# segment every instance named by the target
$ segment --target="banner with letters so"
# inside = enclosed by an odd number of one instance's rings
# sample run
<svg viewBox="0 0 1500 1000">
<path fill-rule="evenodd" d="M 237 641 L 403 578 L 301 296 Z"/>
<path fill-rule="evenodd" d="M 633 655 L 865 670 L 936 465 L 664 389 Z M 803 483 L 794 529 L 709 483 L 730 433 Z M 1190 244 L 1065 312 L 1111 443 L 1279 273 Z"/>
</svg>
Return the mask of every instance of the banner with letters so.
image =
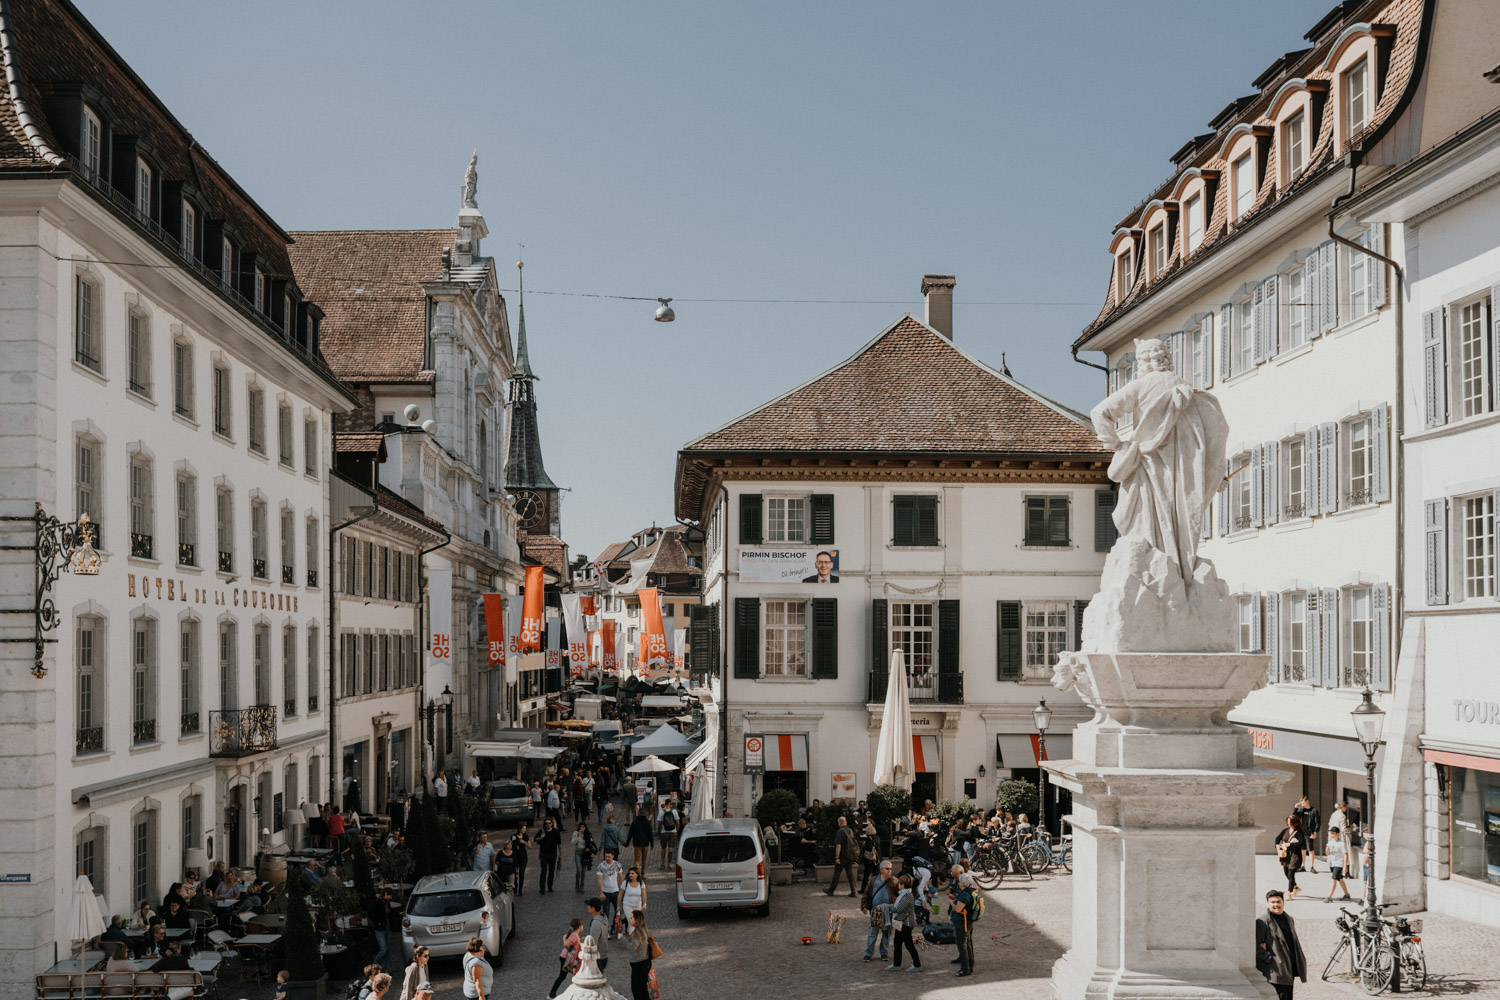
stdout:
<svg viewBox="0 0 1500 1000">
<path fill-rule="evenodd" d="M 747 583 L 837 583 L 839 575 L 839 554 L 838 549 L 741 547 L 739 551 L 739 581 Z"/>
</svg>

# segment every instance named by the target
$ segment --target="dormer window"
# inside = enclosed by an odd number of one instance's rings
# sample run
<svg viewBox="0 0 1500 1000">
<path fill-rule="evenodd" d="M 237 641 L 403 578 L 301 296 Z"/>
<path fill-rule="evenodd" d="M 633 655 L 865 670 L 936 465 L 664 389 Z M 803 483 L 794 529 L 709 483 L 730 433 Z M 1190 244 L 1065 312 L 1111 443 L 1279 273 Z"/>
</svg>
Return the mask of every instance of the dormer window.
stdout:
<svg viewBox="0 0 1500 1000">
<path fill-rule="evenodd" d="M 263 312 L 269 312 L 265 290 L 265 273 L 263 269 L 257 266 L 254 271 L 254 301 L 255 307 Z"/>
<path fill-rule="evenodd" d="M 1164 272 L 1167 261 L 1167 250 L 1166 225 L 1163 221 L 1150 230 L 1148 241 L 1150 257 L 1151 276 L 1153 280 L 1160 276 Z"/>
<path fill-rule="evenodd" d="M 188 256 L 193 256 L 196 246 L 196 210 L 190 201 L 184 199 L 182 205 L 180 242 L 183 253 Z"/>
<path fill-rule="evenodd" d="M 1202 194 L 1195 194 L 1186 201 L 1185 207 L 1186 221 L 1185 229 L 1186 251 L 1190 255 L 1202 244 L 1204 232 L 1204 221 L 1203 198 Z"/>
<path fill-rule="evenodd" d="M 1238 220 L 1248 213 L 1254 203 L 1256 195 L 1256 186 L 1254 177 L 1253 156 L 1252 151 L 1247 151 L 1233 162 L 1231 170 L 1231 177 L 1233 189 L 1234 218 Z"/>
<path fill-rule="evenodd" d="M 1299 110 L 1282 124 L 1281 142 L 1283 154 L 1283 184 L 1288 183 L 1300 173 L 1306 164 L 1306 114 Z"/>
<path fill-rule="evenodd" d="M 1343 73 L 1341 79 L 1345 141 L 1360 132 L 1369 123 L 1368 66 L 1368 59 L 1363 58 Z"/>
<path fill-rule="evenodd" d="M 295 322 L 295 316 L 293 300 L 289 293 L 285 293 L 283 299 L 283 310 L 282 325 L 284 330 L 289 333 L 294 332 Z"/>
<path fill-rule="evenodd" d="M 86 105 L 83 110 L 82 132 L 80 147 L 82 165 L 86 173 L 91 177 L 98 177 L 101 167 L 102 125 L 98 116 Z"/>
<path fill-rule="evenodd" d="M 1131 287 L 1134 272 L 1133 261 L 1133 253 L 1132 249 L 1127 249 L 1117 257 L 1117 301 L 1123 301 L 1128 294 Z"/>
<path fill-rule="evenodd" d="M 221 281 L 227 287 L 233 287 L 233 273 L 234 247 L 232 241 L 227 237 L 223 237 L 221 245 Z"/>
<path fill-rule="evenodd" d="M 135 202 L 137 210 L 142 216 L 151 216 L 153 171 L 144 159 L 137 158 L 136 183 L 136 193 Z"/>
</svg>

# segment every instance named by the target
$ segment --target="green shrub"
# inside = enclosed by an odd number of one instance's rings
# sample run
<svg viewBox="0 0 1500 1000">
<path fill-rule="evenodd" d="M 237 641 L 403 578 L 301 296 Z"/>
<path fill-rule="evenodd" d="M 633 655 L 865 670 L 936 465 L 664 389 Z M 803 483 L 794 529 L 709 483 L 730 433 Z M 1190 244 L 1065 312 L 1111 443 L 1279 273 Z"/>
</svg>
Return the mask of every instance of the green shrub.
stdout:
<svg viewBox="0 0 1500 1000">
<path fill-rule="evenodd" d="M 771 789 L 760 797 L 755 806 L 754 815 L 759 825 L 763 827 L 770 826 L 778 830 L 782 825 L 795 822 L 801 811 L 801 805 L 794 793 L 787 789 Z"/>
<path fill-rule="evenodd" d="M 837 799 L 818 806 L 814 812 L 813 821 L 817 833 L 818 843 L 815 864 L 832 864 L 834 860 L 834 844 L 838 826 L 838 818 L 843 815 L 852 826 L 855 814 L 854 804 L 849 799 Z"/>
<path fill-rule="evenodd" d="M 1039 794 L 1036 785 L 1027 781 L 1011 779 L 1001 783 L 997 790 L 995 805 L 997 809 L 1007 811 L 1017 815 L 1024 813 L 1031 818 L 1035 818 L 1039 802 Z"/>
<path fill-rule="evenodd" d="M 939 836 L 946 836 L 956 823 L 959 818 L 972 814 L 977 808 L 977 804 L 968 799 L 939 801 L 929 813 L 928 818 L 937 828 Z"/>
<path fill-rule="evenodd" d="M 391 846 L 377 848 L 377 865 L 384 879 L 391 882 L 402 883 L 412 882 L 415 865 L 413 855 L 406 848 Z"/>
<path fill-rule="evenodd" d="M 869 793 L 866 800 L 868 809 L 872 819 L 877 826 L 886 826 L 893 820 L 905 815 L 911 809 L 911 796 L 908 790 L 896 785 L 886 784 L 877 786 Z"/>
</svg>

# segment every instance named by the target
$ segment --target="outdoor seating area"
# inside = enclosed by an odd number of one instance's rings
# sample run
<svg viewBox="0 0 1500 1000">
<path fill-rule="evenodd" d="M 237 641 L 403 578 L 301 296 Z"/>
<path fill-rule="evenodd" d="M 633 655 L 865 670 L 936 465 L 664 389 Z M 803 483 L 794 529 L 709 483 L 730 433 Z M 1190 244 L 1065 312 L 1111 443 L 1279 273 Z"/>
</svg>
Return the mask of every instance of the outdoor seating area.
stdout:
<svg viewBox="0 0 1500 1000">
<path fill-rule="evenodd" d="M 184 1000 L 208 996 L 208 986 L 202 972 L 177 970 L 162 972 L 135 971 L 97 972 L 62 972 L 50 971 L 37 976 L 36 1000 L 82 1000 L 100 997 L 144 997 Z"/>
</svg>

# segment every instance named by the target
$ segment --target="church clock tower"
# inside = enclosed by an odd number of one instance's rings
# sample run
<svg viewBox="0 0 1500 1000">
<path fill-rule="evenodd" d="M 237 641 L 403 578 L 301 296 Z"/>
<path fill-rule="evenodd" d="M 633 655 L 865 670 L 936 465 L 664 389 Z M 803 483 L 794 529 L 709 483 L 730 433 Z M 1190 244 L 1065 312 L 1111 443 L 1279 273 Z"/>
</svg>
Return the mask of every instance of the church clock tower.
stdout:
<svg viewBox="0 0 1500 1000">
<path fill-rule="evenodd" d="M 518 319 L 515 356 L 515 369 L 511 379 L 507 401 L 511 411 L 509 451 L 505 472 L 505 487 L 514 498 L 520 529 L 527 534 L 560 536 L 559 488 L 550 478 L 544 468 L 536 408 L 535 385 L 537 377 L 530 367 L 524 309 L 524 289 L 520 288 L 518 296 Z M 525 262 L 518 262 L 518 280 Z"/>
</svg>

